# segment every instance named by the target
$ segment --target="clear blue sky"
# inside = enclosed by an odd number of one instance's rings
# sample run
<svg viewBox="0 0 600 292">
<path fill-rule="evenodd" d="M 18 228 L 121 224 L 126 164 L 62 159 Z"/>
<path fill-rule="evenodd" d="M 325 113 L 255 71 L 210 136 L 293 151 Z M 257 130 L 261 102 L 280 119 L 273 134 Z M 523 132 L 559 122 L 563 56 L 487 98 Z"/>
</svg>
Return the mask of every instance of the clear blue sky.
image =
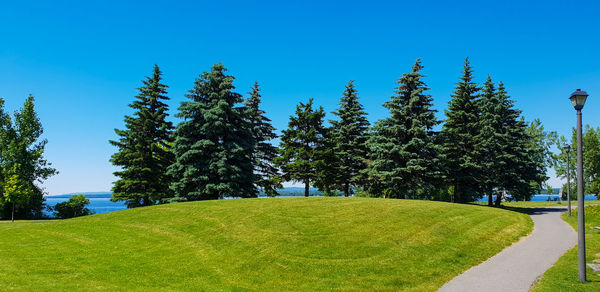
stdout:
<svg viewBox="0 0 600 292">
<path fill-rule="evenodd" d="M 113 128 L 123 128 L 123 116 L 130 113 L 128 105 L 133 99 L 143 77 L 151 74 L 152 66 L 157 63 L 164 72 L 164 81 L 170 86 L 171 110 L 172 115 L 198 75 L 217 62 L 222 62 L 236 78 L 235 84 L 239 93 L 246 93 L 255 80 L 261 84 L 263 91 L 263 107 L 278 129 L 284 128 L 297 103 L 312 97 L 329 112 L 334 110 L 347 81 L 354 80 L 371 121 L 384 117 L 386 112 L 382 105 L 392 93 L 397 78 L 411 67 L 416 58 L 422 58 L 426 79 L 441 120 L 454 85 L 460 76 L 464 57 L 470 57 L 477 81 L 482 82 L 489 73 L 495 81 L 502 80 L 528 120 L 540 118 L 547 129 L 566 135 L 575 122 L 575 113 L 567 98 L 576 87 L 587 90 L 590 95 L 584 111 L 584 122 L 600 127 L 600 23 L 597 19 L 600 7 L 595 1 L 366 1 L 261 1 L 188 1 L 4 1 L 0 7 L 0 95 L 6 99 L 8 111 L 17 110 L 30 92 L 36 96 L 37 107 L 48 141 L 46 156 L 61 173 L 43 184 L 49 194 L 110 190 L 115 168 L 107 161 L 115 150 L 107 141 L 116 138 Z"/>
</svg>

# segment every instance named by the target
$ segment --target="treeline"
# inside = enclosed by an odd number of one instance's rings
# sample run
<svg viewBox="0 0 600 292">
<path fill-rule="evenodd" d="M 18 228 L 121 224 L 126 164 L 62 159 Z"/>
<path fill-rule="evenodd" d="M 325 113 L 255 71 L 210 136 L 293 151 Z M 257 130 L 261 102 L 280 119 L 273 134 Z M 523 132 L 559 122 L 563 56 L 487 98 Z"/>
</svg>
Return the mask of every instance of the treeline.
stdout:
<svg viewBox="0 0 600 292">
<path fill-rule="evenodd" d="M 600 199 L 600 128 L 596 128 L 586 125 L 582 132 L 584 170 L 583 177 L 585 194 L 594 194 Z M 571 148 L 569 154 L 569 167 L 571 183 L 571 189 L 570 193 L 572 198 L 576 200 L 577 194 L 576 165 L 577 161 L 576 136 L 576 129 L 573 127 L 570 142 L 563 136 L 553 136 L 552 141 L 561 151 L 557 153 L 553 153 L 551 157 L 551 163 L 556 172 L 557 176 L 567 179 L 567 154 L 563 147 L 570 143 Z M 566 200 L 567 190 L 566 183 L 562 186 L 563 192 L 563 196 Z"/>
<path fill-rule="evenodd" d="M 38 218 L 43 216 L 44 203 L 43 190 L 37 185 L 58 172 L 43 157 L 44 150 L 47 140 L 40 138 L 43 133 L 43 129 L 34 107 L 34 97 L 30 95 L 26 100 L 22 109 L 13 113 L 13 119 L 4 109 L 5 100 L 0 97 L 0 217 L 4 219 L 9 218 Z"/>
<path fill-rule="evenodd" d="M 118 178 L 113 187 L 113 201 L 125 201 L 129 207 L 133 207 L 180 201 L 206 200 L 227 197 L 256 197 L 259 189 L 274 197 L 284 180 L 304 183 L 306 197 L 310 186 L 314 186 L 327 195 L 351 195 L 438 200 L 456 202 L 470 202 L 487 195 L 491 206 L 493 195 L 498 195 L 495 203 L 499 204 L 503 193 L 509 192 L 515 199 L 526 200 L 540 190 L 544 181 L 549 153 L 548 135 L 537 120 L 531 123 L 524 121 L 502 82 L 494 83 L 490 77 L 481 85 L 473 81 L 472 69 L 467 58 L 446 113 L 447 119 L 439 131 L 432 98 L 425 83 L 420 60 L 398 79 L 394 94 L 383 106 L 389 110 L 389 116 L 370 125 L 352 80 L 348 83 L 329 127 L 325 125 L 326 112 L 311 99 L 297 105 L 277 148 L 271 141 L 279 137 L 262 107 L 259 84 L 255 83 L 246 99 L 234 90 L 234 79 L 220 62 L 198 77 L 175 116 L 183 120 L 176 126 L 168 121 L 167 85 L 163 84 L 159 67 L 155 65 L 153 75 L 145 79 L 131 107 L 135 110 L 132 116 L 125 116 L 125 130 L 115 130 L 120 139 L 110 142 L 119 149 L 111 158 L 112 163 L 122 169 L 114 173 Z"/>
</svg>

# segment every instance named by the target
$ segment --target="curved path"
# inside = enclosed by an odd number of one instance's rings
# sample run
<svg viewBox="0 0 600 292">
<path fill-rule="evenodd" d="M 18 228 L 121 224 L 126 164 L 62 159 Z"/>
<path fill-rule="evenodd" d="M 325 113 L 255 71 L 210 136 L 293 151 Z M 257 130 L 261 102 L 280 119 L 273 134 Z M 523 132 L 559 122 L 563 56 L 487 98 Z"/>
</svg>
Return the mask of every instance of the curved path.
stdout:
<svg viewBox="0 0 600 292">
<path fill-rule="evenodd" d="M 566 208 L 534 208 L 535 212 L 531 216 L 534 226 L 533 232 L 481 264 L 470 269 L 450 281 L 440 288 L 439 291 L 483 291 L 487 292 L 498 291 L 529 291 L 532 284 L 568 250 L 575 246 L 577 239 L 575 231 L 559 217 Z"/>
</svg>

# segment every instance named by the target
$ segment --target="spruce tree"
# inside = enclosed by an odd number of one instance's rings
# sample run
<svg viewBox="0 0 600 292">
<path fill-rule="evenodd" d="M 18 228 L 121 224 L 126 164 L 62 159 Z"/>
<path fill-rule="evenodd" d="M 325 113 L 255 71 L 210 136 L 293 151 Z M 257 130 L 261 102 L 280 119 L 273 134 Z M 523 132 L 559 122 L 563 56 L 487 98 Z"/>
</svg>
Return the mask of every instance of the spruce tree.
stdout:
<svg viewBox="0 0 600 292">
<path fill-rule="evenodd" d="M 280 155 L 276 160 L 277 164 L 281 167 L 284 180 L 291 180 L 303 183 L 305 187 L 305 196 L 309 197 L 309 188 L 311 184 L 323 179 L 326 175 L 325 159 L 327 151 L 326 146 L 326 140 L 327 130 L 323 125 L 323 121 L 325 114 L 323 108 L 313 109 L 313 99 L 311 98 L 308 103 L 300 103 L 296 108 L 295 116 L 290 116 L 290 120 L 288 125 L 288 129 L 284 130 L 281 138 L 280 149 Z"/>
<path fill-rule="evenodd" d="M 542 183 L 547 180 L 545 167 L 549 150 L 546 141 L 546 133 L 544 133 L 543 128 L 539 123 L 534 123 L 530 126 L 526 123 L 523 117 L 520 117 L 521 111 L 513 108 L 513 102 L 508 95 L 502 82 L 499 82 L 497 92 L 498 98 L 503 106 L 504 128 L 506 136 L 504 155 L 498 158 L 505 161 L 505 166 L 501 174 L 501 179 L 502 187 L 510 191 L 513 199 L 520 200 L 529 200 L 531 196 L 541 190 Z M 495 205 L 500 207 L 501 198 L 497 197 Z"/>
<path fill-rule="evenodd" d="M 333 113 L 339 120 L 330 121 L 332 125 L 331 130 L 331 139 L 334 153 L 339 163 L 335 165 L 337 176 L 337 185 L 341 186 L 342 190 L 347 198 L 350 193 L 352 187 L 357 185 L 359 172 L 366 168 L 366 162 L 367 150 L 366 146 L 367 134 L 369 123 L 366 117 L 366 113 L 358 100 L 357 91 L 354 86 L 354 81 L 350 81 L 347 85 L 339 104 L 339 109 Z"/>
<path fill-rule="evenodd" d="M 112 201 L 125 201 L 129 208 L 152 205 L 158 203 L 162 200 L 171 196 L 169 188 L 170 178 L 166 173 L 167 169 L 174 161 L 174 157 L 171 151 L 173 124 L 166 120 L 168 113 L 168 106 L 163 101 L 169 100 L 166 94 L 168 86 L 161 83 L 162 78 L 160 68 L 155 64 L 152 77 L 148 77 L 142 81 L 143 86 L 138 88 L 139 92 L 134 102 L 128 106 L 136 110 L 132 116 L 125 116 L 125 130 L 114 129 L 120 140 L 113 140 L 109 142 L 118 148 L 117 152 L 112 155 L 111 162 L 122 169 L 113 173 L 120 179 L 114 182 Z"/>
<path fill-rule="evenodd" d="M 186 95 L 190 100 L 181 103 L 177 116 L 184 119 L 176 128 L 173 150 L 177 160 L 169 169 L 169 174 L 177 179 L 170 185 L 176 196 L 172 201 L 185 200 L 200 200 L 217 199 L 225 197 L 256 197 L 255 178 L 253 172 L 252 155 L 255 143 L 253 138 L 251 126 L 246 118 L 245 107 L 235 106 L 242 102 L 242 96 L 234 92 L 233 77 L 224 73 L 228 70 L 219 62 L 213 66 L 210 71 L 202 74 L 195 80 L 193 89 Z"/>
<path fill-rule="evenodd" d="M 468 58 L 465 61 L 463 75 L 460 82 L 458 82 L 455 89 L 446 112 L 447 120 L 443 127 L 444 140 L 444 150 L 448 171 L 448 178 L 451 188 L 453 188 L 451 200 L 454 202 L 468 202 L 480 197 L 481 190 L 480 179 L 481 170 L 480 163 L 480 155 L 477 151 L 477 137 L 479 133 L 480 104 L 479 103 L 479 89 L 476 83 L 472 82 L 473 77 L 471 67 Z"/>
<path fill-rule="evenodd" d="M 371 191 L 383 191 L 386 196 L 397 198 L 410 198 L 424 197 L 434 190 L 437 183 L 442 177 L 441 168 L 439 167 L 441 147 L 438 143 L 433 127 L 439 124 L 435 116 L 436 111 L 432 109 L 432 97 L 424 92 L 428 90 L 420 72 L 423 67 L 418 59 L 413 66 L 411 72 L 403 74 L 398 80 L 394 95 L 384 105 L 390 112 L 390 117 L 380 121 L 375 125 L 373 134 L 368 143 L 371 162 L 366 172 L 370 181 L 376 180 Z"/>
<path fill-rule="evenodd" d="M 488 205 L 492 205 L 494 191 L 499 192 L 502 184 L 500 175 L 505 169 L 504 153 L 506 149 L 508 136 L 504 128 L 505 115 L 505 108 L 501 101 L 490 76 L 488 75 L 487 81 L 483 84 L 480 102 L 481 113 L 480 120 L 480 130 L 477 139 L 480 156 L 480 164 L 482 176 L 483 189 L 483 193 L 488 195 Z"/>
<path fill-rule="evenodd" d="M 246 113 L 250 124 L 255 143 L 255 149 L 252 156 L 252 160 L 257 187 L 263 191 L 267 196 L 274 196 L 278 195 L 277 188 L 282 188 L 281 181 L 278 168 L 275 166 L 274 161 L 278 154 L 278 149 L 270 142 L 278 137 L 275 132 L 275 128 L 271 125 L 271 120 L 265 116 L 265 112 L 260 109 L 261 97 L 258 82 L 255 83 L 250 93 L 250 98 L 245 100 Z"/>
</svg>

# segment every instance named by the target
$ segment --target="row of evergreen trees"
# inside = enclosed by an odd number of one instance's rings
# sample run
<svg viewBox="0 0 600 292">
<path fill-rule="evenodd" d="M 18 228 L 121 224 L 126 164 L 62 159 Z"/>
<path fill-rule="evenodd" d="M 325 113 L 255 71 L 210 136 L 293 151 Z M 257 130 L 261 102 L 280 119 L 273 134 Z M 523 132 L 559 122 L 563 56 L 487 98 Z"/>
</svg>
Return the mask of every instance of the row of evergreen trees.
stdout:
<svg viewBox="0 0 600 292">
<path fill-rule="evenodd" d="M 394 94 L 384 105 L 390 112 L 389 117 L 378 121 L 371 127 L 352 81 L 348 83 L 329 127 L 324 125 L 325 113 L 322 107 L 315 106 L 313 99 L 298 105 L 281 137 L 279 148 L 273 145 L 272 140 L 278 137 L 273 126 L 260 107 L 261 97 L 257 82 L 246 99 L 234 91 L 234 77 L 226 74 L 226 70 L 220 62 L 196 79 L 193 87 L 186 96 L 189 100 L 182 102 L 176 117 L 184 119 L 175 127 L 168 121 L 167 86 L 161 83 L 161 70 L 155 65 L 153 76 L 144 80 L 135 101 L 130 105 L 135 111 L 133 115 L 125 117 L 126 130 L 115 130 L 120 139 L 111 143 L 119 148 L 111 159 L 112 163 L 122 168 L 114 174 L 120 178 L 114 183 L 113 200 L 125 200 L 130 208 L 164 202 L 214 199 L 226 197 L 255 197 L 259 189 L 273 197 L 284 180 L 304 183 L 306 197 L 312 184 L 328 195 L 341 191 L 347 196 L 356 190 L 377 196 L 396 198 L 421 198 L 467 203 L 488 194 L 491 205 L 492 195 L 506 190 L 518 199 L 527 199 L 545 182 L 544 149 L 521 117 L 501 82 L 495 85 L 490 78 L 481 86 L 473 82 L 472 70 L 467 58 L 462 78 L 457 84 L 446 112 L 447 119 L 440 132 L 435 129 L 442 122 L 436 119 L 433 100 L 423 79 L 421 61 L 417 60 L 411 71 L 401 76 Z"/>
</svg>

